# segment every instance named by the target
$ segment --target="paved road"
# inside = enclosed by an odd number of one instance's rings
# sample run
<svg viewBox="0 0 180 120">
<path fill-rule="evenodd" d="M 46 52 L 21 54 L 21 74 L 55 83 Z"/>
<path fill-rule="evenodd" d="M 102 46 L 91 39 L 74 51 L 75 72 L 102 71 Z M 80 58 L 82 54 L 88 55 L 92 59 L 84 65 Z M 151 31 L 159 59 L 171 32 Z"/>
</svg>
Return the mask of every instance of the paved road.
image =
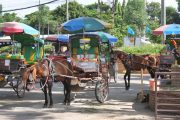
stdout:
<svg viewBox="0 0 180 120">
<path fill-rule="evenodd" d="M 64 98 L 62 90 L 63 90 L 62 84 L 58 83 L 54 84 L 53 93 L 54 104 L 54 108 L 42 108 L 43 104 L 44 97 L 42 91 L 38 90 L 34 90 L 26 93 L 25 97 L 21 99 L 17 98 L 15 93 L 12 89 L 4 88 L 0 89 L 0 119 L 2 120 L 6 119 L 7 120 L 30 120 L 34 119 L 39 120 L 154 120 L 154 112 L 150 110 L 147 103 L 141 103 L 136 100 L 136 95 L 140 90 L 141 87 L 140 82 L 140 75 L 133 75 L 131 82 L 131 89 L 128 91 L 125 90 L 124 85 L 123 76 L 119 75 L 118 83 L 114 83 L 113 80 L 110 84 L 110 89 L 109 98 L 107 102 L 103 104 L 98 103 L 95 98 L 94 91 L 92 90 L 88 91 L 84 90 L 78 93 L 76 100 L 72 102 L 71 106 L 66 106 L 62 104 Z M 144 88 L 148 90 L 148 83 L 149 77 L 148 75 L 144 77 Z"/>
</svg>

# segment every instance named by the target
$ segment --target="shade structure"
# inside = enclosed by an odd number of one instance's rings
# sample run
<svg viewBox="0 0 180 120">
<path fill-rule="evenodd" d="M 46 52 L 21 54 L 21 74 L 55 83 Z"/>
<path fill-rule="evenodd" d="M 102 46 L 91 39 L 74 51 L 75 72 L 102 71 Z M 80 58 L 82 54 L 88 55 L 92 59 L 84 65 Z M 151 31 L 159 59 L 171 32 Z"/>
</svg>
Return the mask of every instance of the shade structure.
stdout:
<svg viewBox="0 0 180 120">
<path fill-rule="evenodd" d="M 180 25 L 178 24 L 170 24 L 162 26 L 161 26 L 155 30 L 153 31 L 153 35 L 162 35 L 162 34 L 166 35 L 179 34 L 180 34 Z"/>
<path fill-rule="evenodd" d="M 117 38 L 110 34 L 105 32 L 99 31 L 97 32 L 88 32 L 77 34 L 72 35 L 72 37 L 75 36 L 91 37 L 92 36 L 98 36 L 98 39 L 99 37 L 102 43 L 105 42 L 109 42 L 111 44 L 117 42 L 118 38 Z"/>
<path fill-rule="evenodd" d="M 37 43 L 44 44 L 44 40 L 41 39 L 37 37 L 31 36 L 33 35 L 26 34 L 22 33 L 24 34 L 16 34 L 12 36 L 11 35 L 11 39 L 15 40 L 16 41 L 21 43 L 22 44 L 27 45 Z"/>
<path fill-rule="evenodd" d="M 68 34 L 64 34 L 62 35 L 54 35 L 46 37 L 45 40 L 50 41 L 59 42 L 57 41 L 61 42 L 64 42 L 65 43 L 69 42 L 69 35 Z"/>
<path fill-rule="evenodd" d="M 1 32 L 6 35 L 9 35 L 22 33 L 29 34 L 35 36 L 39 35 L 39 31 L 38 31 L 32 27 L 23 23 L 17 22 L 3 22 L 5 23 L 1 23 L 0 26 L 0 32 Z"/>
<path fill-rule="evenodd" d="M 108 40 L 109 43 L 113 43 L 117 42 L 118 38 L 113 36 L 113 35 L 110 34 L 105 32 L 92 32 L 92 34 L 96 34 L 100 36 L 103 40 Z"/>
<path fill-rule="evenodd" d="M 76 18 L 68 21 L 62 24 L 61 25 L 61 31 L 62 33 L 66 33 L 70 34 L 75 33 L 90 32 L 99 31 L 107 29 L 112 28 L 112 25 L 108 23 L 98 19 L 90 17 L 78 17 L 80 18 Z"/>
</svg>

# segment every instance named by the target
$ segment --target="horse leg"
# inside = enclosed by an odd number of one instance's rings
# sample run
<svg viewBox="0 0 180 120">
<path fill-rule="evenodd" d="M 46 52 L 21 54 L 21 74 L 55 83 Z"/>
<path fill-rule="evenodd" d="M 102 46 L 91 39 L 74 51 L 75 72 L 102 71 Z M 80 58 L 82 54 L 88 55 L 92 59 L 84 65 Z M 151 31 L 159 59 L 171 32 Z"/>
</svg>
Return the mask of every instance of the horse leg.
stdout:
<svg viewBox="0 0 180 120">
<path fill-rule="evenodd" d="M 43 90 L 42 88 L 42 90 L 44 94 L 45 100 L 44 106 L 42 107 L 46 108 L 48 104 L 47 91 L 47 86 L 46 84 L 44 87 L 45 82 L 44 80 L 42 81 L 41 82 L 42 86 L 44 86 Z"/>
<path fill-rule="evenodd" d="M 62 82 L 64 86 L 64 98 L 65 96 L 64 101 L 65 106 L 66 105 L 67 97 L 67 83 L 64 81 Z"/>
<path fill-rule="evenodd" d="M 125 89 L 128 90 L 128 89 L 126 78 L 127 74 L 128 76 L 128 72 L 127 70 L 124 76 L 125 85 Z"/>
<path fill-rule="evenodd" d="M 116 69 L 115 64 L 113 64 L 113 72 L 114 82 L 117 83 L 116 76 L 117 74 L 115 69 L 115 67 Z"/>
<path fill-rule="evenodd" d="M 52 81 L 48 81 L 48 87 L 49 97 L 50 101 L 49 108 L 52 108 L 53 106 L 52 91 L 53 81 L 51 80 Z"/>
<path fill-rule="evenodd" d="M 70 94 L 71 96 L 71 84 L 70 83 L 71 79 L 67 79 L 67 105 L 70 105 L 71 99 Z"/>
<path fill-rule="evenodd" d="M 129 71 L 128 74 L 128 81 L 127 90 L 129 90 L 130 86 L 130 81 L 131 75 L 131 71 Z"/>
<path fill-rule="evenodd" d="M 117 73 L 114 71 L 113 75 L 114 79 L 114 82 L 117 83 L 116 76 Z"/>
</svg>

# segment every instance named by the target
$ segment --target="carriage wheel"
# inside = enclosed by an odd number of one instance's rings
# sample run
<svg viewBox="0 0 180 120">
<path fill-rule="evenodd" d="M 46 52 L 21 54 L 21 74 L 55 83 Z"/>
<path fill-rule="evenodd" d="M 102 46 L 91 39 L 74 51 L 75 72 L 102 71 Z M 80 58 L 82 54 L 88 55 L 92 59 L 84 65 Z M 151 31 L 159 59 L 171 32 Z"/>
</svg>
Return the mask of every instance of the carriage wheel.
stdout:
<svg viewBox="0 0 180 120">
<path fill-rule="evenodd" d="M 25 94 L 25 85 L 21 78 L 21 77 L 17 80 L 17 84 L 16 91 L 17 95 L 19 98 L 23 98 Z"/>
<path fill-rule="evenodd" d="M 108 96 L 109 90 L 108 82 L 103 80 L 104 81 L 100 81 L 96 82 L 95 91 L 95 96 L 98 102 L 103 103 L 107 100 Z"/>
</svg>

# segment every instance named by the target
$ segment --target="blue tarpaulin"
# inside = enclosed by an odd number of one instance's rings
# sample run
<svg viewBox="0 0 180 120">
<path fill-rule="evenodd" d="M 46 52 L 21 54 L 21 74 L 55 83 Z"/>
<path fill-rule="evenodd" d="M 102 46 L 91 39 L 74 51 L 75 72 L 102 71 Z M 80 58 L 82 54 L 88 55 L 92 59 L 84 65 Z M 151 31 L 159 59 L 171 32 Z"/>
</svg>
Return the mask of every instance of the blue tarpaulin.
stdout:
<svg viewBox="0 0 180 120">
<path fill-rule="evenodd" d="M 131 27 L 128 27 L 128 31 L 127 29 L 128 34 L 134 35 L 135 33 Z"/>
</svg>

